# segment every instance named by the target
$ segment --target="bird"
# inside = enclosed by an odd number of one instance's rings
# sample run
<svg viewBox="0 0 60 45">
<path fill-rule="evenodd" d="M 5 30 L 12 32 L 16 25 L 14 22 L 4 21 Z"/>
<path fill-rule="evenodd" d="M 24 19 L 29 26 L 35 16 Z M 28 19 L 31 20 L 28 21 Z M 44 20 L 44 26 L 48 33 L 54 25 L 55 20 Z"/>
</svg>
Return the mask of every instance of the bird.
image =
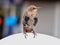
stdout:
<svg viewBox="0 0 60 45">
<path fill-rule="evenodd" d="M 22 20 L 23 28 L 23 32 L 25 35 L 25 39 L 27 35 L 27 33 L 31 33 L 31 32 L 35 35 L 33 36 L 35 39 L 36 34 L 37 35 L 35 31 L 34 32 L 34 27 L 35 27 L 38 21 L 38 10 L 37 6 L 33 5 L 29 5 L 26 9 L 23 16 L 23 22 Z"/>
</svg>

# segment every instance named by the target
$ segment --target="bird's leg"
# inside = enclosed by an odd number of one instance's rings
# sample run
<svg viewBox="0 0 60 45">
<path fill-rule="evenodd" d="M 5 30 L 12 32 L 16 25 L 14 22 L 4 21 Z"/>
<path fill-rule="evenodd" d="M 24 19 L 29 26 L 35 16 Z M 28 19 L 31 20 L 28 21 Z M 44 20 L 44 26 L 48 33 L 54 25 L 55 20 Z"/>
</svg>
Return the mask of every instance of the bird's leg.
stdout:
<svg viewBox="0 0 60 45">
<path fill-rule="evenodd" d="M 26 32 L 24 30 L 24 35 L 26 39 Z"/>
<path fill-rule="evenodd" d="M 37 35 L 33 29 L 34 39 L 36 35 Z"/>
<path fill-rule="evenodd" d="M 26 39 L 27 37 L 25 36 L 27 36 L 26 32 L 24 30 L 24 35 Z"/>
<path fill-rule="evenodd" d="M 34 37 L 35 39 L 35 31 L 33 31 Z"/>
<path fill-rule="evenodd" d="M 23 31 L 25 37 L 25 39 L 27 35 L 25 31 Z"/>
<path fill-rule="evenodd" d="M 25 26 L 23 29 L 23 33 L 26 34 L 24 35 L 26 39 L 26 35 L 27 36 Z"/>
</svg>

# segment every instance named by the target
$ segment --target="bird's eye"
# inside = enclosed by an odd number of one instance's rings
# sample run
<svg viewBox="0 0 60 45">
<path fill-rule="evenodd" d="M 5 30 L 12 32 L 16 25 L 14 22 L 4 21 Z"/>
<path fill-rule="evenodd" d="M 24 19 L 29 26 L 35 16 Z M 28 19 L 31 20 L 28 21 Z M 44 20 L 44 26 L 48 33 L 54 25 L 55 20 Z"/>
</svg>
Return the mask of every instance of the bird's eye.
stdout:
<svg viewBox="0 0 60 45">
<path fill-rule="evenodd" d="M 32 8 L 35 9 L 37 8 Z"/>
</svg>

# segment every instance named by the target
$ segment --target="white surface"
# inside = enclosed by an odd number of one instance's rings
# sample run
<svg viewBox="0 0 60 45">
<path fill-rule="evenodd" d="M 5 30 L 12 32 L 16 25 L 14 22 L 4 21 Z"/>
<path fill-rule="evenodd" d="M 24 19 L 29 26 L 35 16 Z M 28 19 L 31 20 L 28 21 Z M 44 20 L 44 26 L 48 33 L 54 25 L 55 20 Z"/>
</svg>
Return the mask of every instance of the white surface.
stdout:
<svg viewBox="0 0 60 45">
<path fill-rule="evenodd" d="M 37 34 L 36 38 L 33 38 L 33 34 L 31 33 L 28 34 L 27 39 L 25 39 L 24 35 L 21 33 L 17 34 L 15 34 L 7 37 L 1 40 L 0 41 L 0 45 L 60 45 L 60 39 L 55 38 L 47 35 L 41 34 Z"/>
</svg>

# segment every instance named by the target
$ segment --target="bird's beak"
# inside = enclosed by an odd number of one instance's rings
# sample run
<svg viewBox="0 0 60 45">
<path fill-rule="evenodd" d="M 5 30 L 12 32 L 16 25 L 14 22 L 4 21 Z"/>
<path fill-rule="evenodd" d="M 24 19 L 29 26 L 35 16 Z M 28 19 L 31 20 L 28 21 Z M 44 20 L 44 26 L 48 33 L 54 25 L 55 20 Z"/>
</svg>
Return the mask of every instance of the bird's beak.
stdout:
<svg viewBox="0 0 60 45">
<path fill-rule="evenodd" d="M 41 7 L 37 7 L 37 9 L 43 8 Z"/>
</svg>

